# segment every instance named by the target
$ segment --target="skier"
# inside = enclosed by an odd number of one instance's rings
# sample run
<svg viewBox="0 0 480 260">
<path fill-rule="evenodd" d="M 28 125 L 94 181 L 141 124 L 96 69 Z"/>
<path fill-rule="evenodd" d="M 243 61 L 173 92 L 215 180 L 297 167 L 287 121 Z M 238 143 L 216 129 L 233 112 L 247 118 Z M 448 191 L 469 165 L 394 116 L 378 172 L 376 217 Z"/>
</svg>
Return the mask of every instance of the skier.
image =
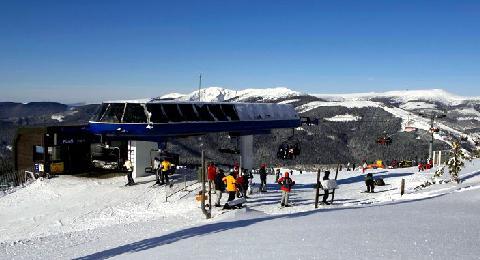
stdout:
<svg viewBox="0 0 480 260">
<path fill-rule="evenodd" d="M 365 181 L 365 183 L 367 187 L 367 192 L 372 193 L 374 192 L 375 182 L 373 176 L 373 174 L 372 173 L 368 173 L 366 176 Z"/>
<path fill-rule="evenodd" d="M 235 199 L 236 191 L 236 183 L 235 179 L 230 172 L 226 177 L 222 178 L 222 180 L 226 185 L 226 189 L 229 195 L 227 202 L 229 201 L 233 201 Z"/>
<path fill-rule="evenodd" d="M 154 158 L 153 168 L 155 172 L 156 178 L 156 183 L 154 184 L 160 185 L 160 167 L 161 169 L 160 165 L 161 163 L 159 158 L 157 157 Z"/>
<path fill-rule="evenodd" d="M 368 166 L 366 161 L 365 160 L 362 166 L 362 171 L 364 174 Z"/>
<path fill-rule="evenodd" d="M 278 179 L 280 178 L 280 169 L 279 167 L 276 171 L 275 176 L 275 183 L 278 183 Z"/>
<path fill-rule="evenodd" d="M 161 164 L 162 171 L 161 178 L 161 185 L 165 184 L 166 181 L 167 186 L 169 183 L 169 178 L 168 174 L 170 173 L 171 167 L 171 163 L 167 160 L 169 159 L 165 158 L 164 159 Z"/>
<path fill-rule="evenodd" d="M 324 193 L 322 201 L 324 204 L 328 205 L 330 204 L 327 200 L 329 196 L 329 191 L 328 189 L 324 189 Z M 325 171 L 325 176 L 324 174 L 323 180 L 329 180 L 329 177 L 330 171 L 326 170 L 328 171 Z"/>
<path fill-rule="evenodd" d="M 262 164 L 260 169 L 259 172 L 260 176 L 261 184 L 260 188 L 261 192 L 265 192 L 267 191 L 266 184 L 267 174 L 266 169 L 266 165 L 264 164 Z"/>
<path fill-rule="evenodd" d="M 217 173 L 217 168 L 215 166 L 214 162 L 210 162 L 208 167 L 207 170 L 207 178 L 209 182 L 209 187 L 211 188 L 215 187 L 214 186 L 215 177 Z"/>
<path fill-rule="evenodd" d="M 128 180 L 126 185 L 124 186 L 131 186 L 135 184 L 132 174 L 133 170 L 133 166 L 131 161 L 130 160 L 126 160 L 124 164 L 124 165 L 128 172 L 127 175 L 127 180 Z"/>
<path fill-rule="evenodd" d="M 222 195 L 225 190 L 225 184 L 223 180 L 224 176 L 225 178 L 224 172 L 221 168 L 217 174 L 216 174 L 214 182 L 215 182 L 216 198 L 216 202 L 215 207 L 219 207 L 221 206 L 220 203 L 222 196 Z"/>
<path fill-rule="evenodd" d="M 238 188 L 237 189 L 237 196 L 238 198 L 243 197 L 245 197 L 246 191 L 244 188 L 245 186 L 246 181 L 244 176 L 243 175 L 239 175 L 236 179 L 235 181 Z"/>
<path fill-rule="evenodd" d="M 289 176 L 289 172 L 285 172 L 285 173 L 284 177 L 283 177 L 278 180 L 278 184 L 281 185 L 282 196 L 281 201 L 281 206 L 290 207 L 289 203 L 288 205 L 289 194 L 293 185 L 295 185 L 295 181 L 292 180 Z"/>
<path fill-rule="evenodd" d="M 251 195 L 253 192 L 253 181 L 254 177 L 253 174 L 253 170 L 251 170 L 248 174 L 247 192 L 248 195 Z M 247 199 L 247 196 L 246 197 Z"/>
</svg>

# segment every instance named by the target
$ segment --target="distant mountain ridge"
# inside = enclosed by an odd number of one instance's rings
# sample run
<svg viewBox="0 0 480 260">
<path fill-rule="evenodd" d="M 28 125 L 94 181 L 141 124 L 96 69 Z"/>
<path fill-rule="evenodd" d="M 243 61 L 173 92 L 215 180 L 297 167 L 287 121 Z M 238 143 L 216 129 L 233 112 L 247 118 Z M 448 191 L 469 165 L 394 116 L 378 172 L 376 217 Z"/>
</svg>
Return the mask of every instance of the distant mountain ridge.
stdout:
<svg viewBox="0 0 480 260">
<path fill-rule="evenodd" d="M 427 90 L 392 91 L 380 93 L 326 94 L 308 94 L 281 87 L 277 88 L 234 90 L 216 87 L 211 87 L 200 90 L 200 100 L 204 102 L 266 102 L 290 104 L 303 116 L 320 119 L 319 126 L 304 126 L 297 128 L 293 140 L 302 146 L 303 154 L 294 163 L 306 164 L 357 161 L 365 159 L 392 158 L 401 159 L 424 158 L 428 150 L 428 143 L 430 124 L 429 118 L 419 114 L 426 112 L 446 113 L 447 117 L 436 120 L 435 127 L 440 128 L 440 132 L 435 134 L 435 149 L 448 149 L 448 145 L 453 139 L 468 136 L 465 146 L 470 149 L 475 146 L 475 141 L 480 140 L 480 98 L 472 97 L 461 97 L 439 89 Z M 2 102 L 0 106 L 0 128 L 3 135 L 0 140 L 5 147 L 10 144 L 16 128 L 22 126 L 86 124 L 99 107 L 98 104 L 83 105 L 77 104 L 73 106 L 52 102 L 37 102 L 25 104 L 9 102 Z M 176 140 L 177 145 L 171 146 L 181 150 L 183 158 L 195 158 L 199 156 L 188 151 L 199 151 L 202 142 L 213 160 L 221 160 L 225 157 L 217 151 L 219 147 L 235 148 L 235 144 L 220 135 L 212 134 L 205 136 L 200 143 L 197 137 Z M 291 130 L 276 130 L 270 135 L 255 136 L 256 160 L 273 163 L 286 163 L 275 159 L 276 148 L 291 137 Z M 199 91 L 193 91 L 187 94 L 174 93 L 135 101 L 142 102 L 160 100 L 199 101 Z M 385 134 L 392 135 L 395 143 L 389 148 L 380 146 L 375 142 L 378 137 Z M 405 132 L 405 127 L 418 128 L 418 132 L 414 134 Z"/>
</svg>

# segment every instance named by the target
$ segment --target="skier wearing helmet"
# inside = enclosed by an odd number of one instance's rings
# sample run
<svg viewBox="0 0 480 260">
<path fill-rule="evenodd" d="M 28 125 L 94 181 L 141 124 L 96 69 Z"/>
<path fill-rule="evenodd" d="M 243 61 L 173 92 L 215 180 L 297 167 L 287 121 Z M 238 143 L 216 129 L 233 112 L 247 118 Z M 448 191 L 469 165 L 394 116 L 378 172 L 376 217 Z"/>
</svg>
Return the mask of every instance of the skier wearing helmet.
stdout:
<svg viewBox="0 0 480 260">
<path fill-rule="evenodd" d="M 281 185 L 282 197 L 281 202 L 281 206 L 289 207 L 290 205 L 288 204 L 289 194 L 293 185 L 295 185 L 295 181 L 292 180 L 289 176 L 290 176 L 289 172 L 285 172 L 284 177 L 283 177 L 278 180 L 278 184 Z"/>
</svg>

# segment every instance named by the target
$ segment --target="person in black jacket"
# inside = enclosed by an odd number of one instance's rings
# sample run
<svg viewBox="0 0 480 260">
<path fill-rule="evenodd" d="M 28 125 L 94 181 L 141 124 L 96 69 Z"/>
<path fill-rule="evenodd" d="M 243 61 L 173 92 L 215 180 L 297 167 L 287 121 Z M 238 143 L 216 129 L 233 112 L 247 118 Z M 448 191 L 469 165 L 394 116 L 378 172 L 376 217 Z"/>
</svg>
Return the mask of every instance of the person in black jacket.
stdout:
<svg viewBox="0 0 480 260">
<path fill-rule="evenodd" d="M 221 168 L 218 173 L 216 175 L 214 181 L 216 193 L 216 202 L 215 207 L 221 207 L 220 202 L 222 195 L 225 190 L 225 184 L 223 180 L 224 176 L 225 178 L 224 172 Z"/>
<path fill-rule="evenodd" d="M 329 191 L 328 189 L 324 189 L 324 193 L 322 201 L 324 204 L 328 205 L 330 204 L 327 200 L 329 196 Z M 325 174 L 323 178 L 324 182 L 326 180 L 329 180 L 329 177 L 330 171 L 325 171 Z"/>
<path fill-rule="evenodd" d="M 367 191 L 365 192 L 369 192 L 373 193 L 374 191 L 375 183 L 375 179 L 374 181 L 373 175 L 372 173 L 368 173 L 366 176 L 365 181 L 366 187 L 367 185 Z"/>
<path fill-rule="evenodd" d="M 266 166 L 265 164 L 262 164 L 260 169 L 259 171 L 261 183 L 260 190 L 262 192 L 266 192 L 266 181 L 267 177 Z"/>
</svg>

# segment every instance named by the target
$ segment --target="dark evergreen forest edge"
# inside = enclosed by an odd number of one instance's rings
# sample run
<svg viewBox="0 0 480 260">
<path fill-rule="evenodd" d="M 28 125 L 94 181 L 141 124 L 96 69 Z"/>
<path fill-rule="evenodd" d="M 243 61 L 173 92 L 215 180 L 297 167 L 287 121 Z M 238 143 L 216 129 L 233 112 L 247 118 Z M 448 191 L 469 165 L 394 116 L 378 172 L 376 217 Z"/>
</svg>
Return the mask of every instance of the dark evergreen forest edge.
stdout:
<svg viewBox="0 0 480 260">
<path fill-rule="evenodd" d="M 255 154 L 255 165 L 266 163 L 270 165 L 302 165 L 306 167 L 318 164 L 359 163 L 363 160 L 373 161 L 379 159 L 387 161 L 394 160 L 410 160 L 416 158 L 426 158 L 428 154 L 428 133 L 421 130 L 416 134 L 401 132 L 401 119 L 378 107 L 349 108 L 341 106 L 324 106 L 315 108 L 300 115 L 320 119 L 319 125 L 303 126 L 295 130 L 292 137 L 292 130 L 275 130 L 270 134 L 254 136 Z M 0 102 L 0 167 L 4 170 L 11 170 L 13 161 L 11 147 L 17 127 L 27 127 L 51 125 L 73 125 L 86 124 L 100 106 L 96 104 L 72 106 L 53 102 L 35 102 L 26 104 L 9 102 Z M 225 133 L 195 137 L 172 139 L 168 145 L 169 150 L 180 154 L 183 162 L 190 163 L 198 163 L 201 148 L 205 149 L 208 159 L 216 162 L 228 164 L 236 160 L 235 156 L 219 152 L 219 148 L 237 149 L 237 138 L 231 138 Z M 298 143 L 301 149 L 301 154 L 294 160 L 283 160 L 277 159 L 276 154 L 280 145 L 286 141 L 291 144 Z M 322 101 L 318 98 L 306 95 L 291 97 L 285 97 L 267 102 L 278 102 L 295 99 L 291 104 L 297 107 L 312 101 Z M 323 119 L 347 114 L 359 117 L 359 121 L 334 122 Z M 377 138 L 385 133 L 392 134 L 393 142 L 388 146 L 380 145 L 376 143 Z M 392 100 L 379 98 L 371 101 L 380 102 L 388 106 L 400 106 Z M 434 146 L 435 150 L 448 149 L 448 145 L 441 141 L 435 141 Z M 461 115 L 452 114 L 444 120 L 451 121 L 450 125 L 458 123 L 454 118 Z M 261 98 L 253 98 L 242 102 L 263 102 Z M 464 132 L 476 132 L 480 126 L 470 128 Z M 435 104 L 445 110 L 452 108 L 440 103 Z"/>
</svg>

